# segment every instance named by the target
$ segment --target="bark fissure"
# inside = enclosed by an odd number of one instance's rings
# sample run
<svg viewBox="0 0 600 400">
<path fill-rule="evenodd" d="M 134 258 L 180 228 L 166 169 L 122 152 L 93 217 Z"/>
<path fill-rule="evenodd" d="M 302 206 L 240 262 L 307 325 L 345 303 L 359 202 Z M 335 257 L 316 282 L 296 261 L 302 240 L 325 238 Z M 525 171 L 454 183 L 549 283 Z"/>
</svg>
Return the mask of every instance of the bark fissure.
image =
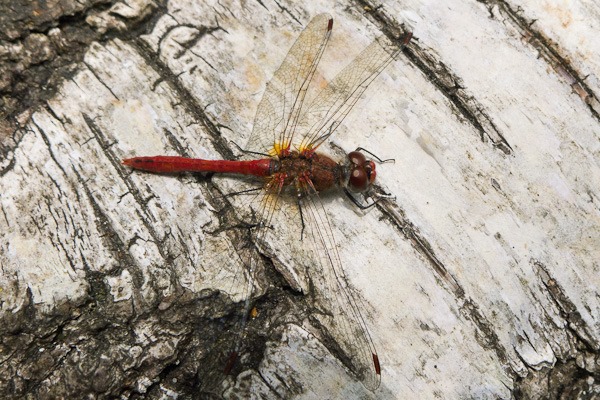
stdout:
<svg viewBox="0 0 600 400">
<path fill-rule="evenodd" d="M 474 94 L 470 94 L 466 88 L 462 87 L 461 80 L 454 72 L 433 54 L 420 47 L 417 37 L 403 49 L 403 54 L 415 67 L 419 69 L 448 101 L 458 116 L 469 122 L 479 134 L 481 141 L 485 142 L 490 139 L 494 147 L 502 151 L 506 155 L 513 154 L 513 148 L 497 127 L 483 105 L 478 102 Z M 392 40 L 398 40 L 402 37 L 400 33 L 408 29 L 386 14 L 383 7 L 373 7 L 371 2 L 358 0 L 372 20 L 376 22 L 384 34 Z"/>
<path fill-rule="evenodd" d="M 442 286 L 448 289 L 455 297 L 458 301 L 460 311 L 463 316 L 473 324 L 481 335 L 480 342 L 484 348 L 491 348 L 502 363 L 502 367 L 506 374 L 513 377 L 517 374 L 509 365 L 509 357 L 500 339 L 496 333 L 492 324 L 482 313 L 479 306 L 470 298 L 466 295 L 465 291 L 457 280 L 450 273 L 442 262 L 438 258 L 430 243 L 422 236 L 414 226 L 406 217 L 404 211 L 395 205 L 391 206 L 385 206 L 377 204 L 377 207 L 396 229 L 411 242 L 416 251 L 420 253 L 429 263 L 435 272 L 438 279 L 442 282 Z"/>
<path fill-rule="evenodd" d="M 538 30 L 533 28 L 535 20 L 529 21 L 512 8 L 510 4 L 505 1 L 499 0 L 476 0 L 487 6 L 490 11 L 490 18 L 495 16 L 493 10 L 495 6 L 503 18 L 503 21 L 510 21 L 511 25 L 521 34 L 523 39 L 539 52 L 539 54 L 555 71 L 557 75 L 568 82 L 573 90 L 587 106 L 591 114 L 598 121 L 600 121 L 600 102 L 593 90 L 585 83 L 586 77 L 581 76 L 576 67 L 569 62 L 566 57 L 561 54 L 561 48 L 550 39 L 546 37 Z"/>
</svg>

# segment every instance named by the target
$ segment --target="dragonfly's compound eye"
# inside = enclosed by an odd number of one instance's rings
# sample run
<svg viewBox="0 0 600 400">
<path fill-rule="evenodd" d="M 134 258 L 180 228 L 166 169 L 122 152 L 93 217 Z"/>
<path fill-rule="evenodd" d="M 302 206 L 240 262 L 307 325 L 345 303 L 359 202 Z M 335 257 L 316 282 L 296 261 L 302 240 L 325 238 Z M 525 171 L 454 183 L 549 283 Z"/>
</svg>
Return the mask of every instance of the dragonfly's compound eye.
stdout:
<svg viewBox="0 0 600 400">
<path fill-rule="evenodd" d="M 350 162 L 349 168 L 350 170 L 350 174 L 348 182 L 348 188 L 354 192 L 362 192 L 368 189 L 375 180 L 376 175 L 374 162 L 366 159 L 366 157 L 360 152 L 354 151 L 347 154 Z"/>
<path fill-rule="evenodd" d="M 368 178 L 369 184 L 369 186 L 374 183 L 376 176 L 375 164 L 374 162 L 369 160 L 366 164 L 365 166 L 365 170 Z"/>
<path fill-rule="evenodd" d="M 353 151 L 348 154 L 348 157 L 350 161 L 353 166 L 360 166 L 364 165 L 367 161 L 366 158 L 361 152 L 357 151 Z"/>
<path fill-rule="evenodd" d="M 369 178 L 363 166 L 354 166 L 351 171 L 348 184 L 351 191 L 356 192 L 361 192 L 367 189 L 369 182 Z"/>
</svg>

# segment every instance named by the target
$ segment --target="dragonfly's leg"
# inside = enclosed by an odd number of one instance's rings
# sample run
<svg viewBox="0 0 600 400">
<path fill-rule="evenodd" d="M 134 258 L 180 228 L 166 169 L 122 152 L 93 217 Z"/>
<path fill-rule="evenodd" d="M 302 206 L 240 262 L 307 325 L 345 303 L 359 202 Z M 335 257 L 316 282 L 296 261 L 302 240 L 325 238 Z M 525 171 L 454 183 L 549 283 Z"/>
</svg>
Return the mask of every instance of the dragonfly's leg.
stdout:
<svg viewBox="0 0 600 400">
<path fill-rule="evenodd" d="M 363 210 L 369 209 L 374 206 L 380 201 L 384 199 L 391 198 L 394 196 L 388 195 L 379 195 L 378 198 L 371 203 L 366 205 L 362 204 L 348 189 L 344 188 L 344 191 L 347 197 L 358 207 Z"/>
<path fill-rule="evenodd" d="M 378 156 L 366 149 L 362 147 L 358 147 L 355 151 L 362 151 L 366 153 L 367 153 L 373 157 L 380 163 L 395 162 L 395 159 L 387 159 L 383 160 L 378 157 Z"/>
<path fill-rule="evenodd" d="M 264 190 L 263 188 L 252 188 L 250 189 L 227 193 L 222 196 L 223 199 L 230 197 L 241 195 L 248 195 L 257 196 L 261 193 L 260 192 Z M 257 224 L 249 223 L 245 222 L 246 226 L 252 227 L 257 226 Z"/>
<path fill-rule="evenodd" d="M 300 217 L 301 227 L 301 237 L 300 239 L 302 242 L 303 238 L 303 233 L 305 229 L 305 227 L 302 204 L 302 197 L 300 193 L 298 193 L 298 208 Z"/>
<path fill-rule="evenodd" d="M 326 133 L 325 133 L 316 139 L 311 142 L 311 148 L 313 152 L 332 135 L 335 130 L 336 126 L 335 127 L 336 121 L 334 121 L 330 126 Z M 339 121 L 338 124 L 339 126 Z"/>
<path fill-rule="evenodd" d="M 240 152 L 247 154 L 260 155 L 258 156 L 269 158 L 267 157 L 271 157 L 271 155 L 264 153 L 246 150 L 240 147 L 236 142 L 232 141 L 233 144 L 237 147 Z"/>
<path fill-rule="evenodd" d="M 251 214 L 249 222 L 246 218 L 242 218 L 236 211 L 235 214 L 235 220 L 239 222 L 233 224 L 229 224 L 224 227 L 220 227 L 213 231 L 207 231 L 207 233 L 216 234 L 220 232 L 225 231 L 236 229 L 251 229 L 256 228 L 261 226 L 261 222 L 255 222 L 257 219 L 254 214 L 254 210 L 250 209 Z M 227 199 L 225 198 L 241 195 L 250 195 L 257 196 L 265 189 L 261 188 L 252 188 L 250 189 L 223 194 L 220 199 Z"/>
<path fill-rule="evenodd" d="M 328 131 L 315 141 L 315 142 L 320 143 L 324 142 L 326 140 L 333 134 L 334 130 L 334 126 L 336 122 L 335 120 L 330 126 L 328 130 Z"/>
<path fill-rule="evenodd" d="M 300 217 L 301 229 L 301 236 L 300 240 L 303 241 L 303 235 L 305 228 L 304 216 L 303 211 L 303 199 L 310 185 L 310 178 L 305 174 L 301 174 L 296 180 L 297 202 Z"/>
<path fill-rule="evenodd" d="M 207 230 L 205 231 L 207 234 L 214 235 L 218 234 L 222 232 L 238 229 L 253 229 L 261 226 L 261 224 L 259 223 L 255 223 L 243 221 L 240 221 L 239 223 L 223 226 L 211 231 Z"/>
<path fill-rule="evenodd" d="M 372 206 L 376 204 L 374 201 L 373 203 L 366 205 L 362 204 L 359 200 L 357 200 L 351 192 L 345 188 L 344 187 L 344 191 L 347 197 L 358 207 L 363 210 L 371 208 Z"/>
<path fill-rule="evenodd" d="M 264 189 L 262 188 L 251 188 L 253 189 L 248 189 L 246 190 L 228 193 L 223 195 L 222 197 L 225 198 L 234 196 L 239 195 L 247 194 L 251 193 L 253 194 L 262 190 Z"/>
<path fill-rule="evenodd" d="M 381 200 L 382 199 L 395 199 L 395 196 L 390 193 L 376 193 L 376 195 L 378 199 L 377 201 Z"/>
</svg>

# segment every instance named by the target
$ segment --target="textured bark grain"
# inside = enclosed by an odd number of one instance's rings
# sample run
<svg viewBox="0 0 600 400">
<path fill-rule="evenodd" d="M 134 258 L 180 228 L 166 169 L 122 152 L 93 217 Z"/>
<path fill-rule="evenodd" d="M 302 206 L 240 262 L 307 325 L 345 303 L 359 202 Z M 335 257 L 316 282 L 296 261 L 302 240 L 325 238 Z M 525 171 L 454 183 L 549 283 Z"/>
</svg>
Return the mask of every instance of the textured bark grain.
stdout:
<svg viewBox="0 0 600 400">
<path fill-rule="evenodd" d="M 598 395 L 598 350 L 600 346 L 600 207 L 599 6 L 594 2 L 538 1 L 427 2 L 412 0 L 377 3 L 362 1 L 331 9 L 330 3 L 198 1 L 63 1 L 0 5 L 0 397 L 5 398 L 357 398 L 525 398 L 591 398 Z M 248 180 L 195 174 L 165 176 L 132 172 L 120 163 L 126 157 L 163 154 L 212 159 L 237 157 L 250 134 L 255 110 L 267 82 L 304 26 L 321 11 L 334 16 L 334 33 L 315 79 L 322 84 L 379 34 L 394 37 L 408 24 L 414 29 L 414 40 L 365 93 L 325 151 L 337 158 L 359 146 L 396 162 L 378 165 L 378 189 L 394 195 L 367 212 L 357 211 L 352 203 L 334 193 L 323 197 L 349 285 L 359 302 L 379 354 L 383 384 L 374 392 L 368 391 L 349 371 L 336 336 L 322 330 L 310 299 L 312 265 L 299 234 L 298 214 L 272 224 L 286 235 L 254 241 L 253 226 L 239 216 L 236 200 L 226 195 L 252 186 Z M 222 379 L 222 357 L 235 345 L 249 277 L 243 262 L 255 254 L 261 260 L 253 275 L 252 311 L 239 360 L 229 377 Z"/>
</svg>

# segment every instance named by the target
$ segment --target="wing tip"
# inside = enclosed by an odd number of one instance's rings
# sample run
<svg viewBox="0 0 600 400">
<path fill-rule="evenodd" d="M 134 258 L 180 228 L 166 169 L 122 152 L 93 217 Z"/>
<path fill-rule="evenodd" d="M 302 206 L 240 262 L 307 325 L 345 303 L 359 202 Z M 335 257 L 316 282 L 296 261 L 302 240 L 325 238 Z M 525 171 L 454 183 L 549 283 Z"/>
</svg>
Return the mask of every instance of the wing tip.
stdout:
<svg viewBox="0 0 600 400">
<path fill-rule="evenodd" d="M 375 375 L 371 373 L 365 385 L 370 391 L 374 392 L 378 389 L 381 384 L 381 369 L 378 356 L 376 353 L 372 353 L 373 362 L 373 366 L 375 371 Z"/>
<path fill-rule="evenodd" d="M 372 354 L 374 366 L 376 374 L 379 376 L 381 375 L 381 369 L 378 357 L 379 356 L 375 353 Z"/>
<path fill-rule="evenodd" d="M 238 352 L 236 351 L 232 351 L 229 356 L 227 360 L 226 364 L 223 370 L 224 375 L 230 375 L 235 365 L 238 358 Z"/>
<path fill-rule="evenodd" d="M 327 31 L 331 31 L 333 26 L 333 18 L 330 17 L 328 21 L 327 30 Z"/>
<path fill-rule="evenodd" d="M 411 40 L 413 36 L 413 32 L 411 31 L 407 31 L 409 32 L 406 32 L 402 40 L 402 45 L 403 47 L 407 45 Z"/>
</svg>

